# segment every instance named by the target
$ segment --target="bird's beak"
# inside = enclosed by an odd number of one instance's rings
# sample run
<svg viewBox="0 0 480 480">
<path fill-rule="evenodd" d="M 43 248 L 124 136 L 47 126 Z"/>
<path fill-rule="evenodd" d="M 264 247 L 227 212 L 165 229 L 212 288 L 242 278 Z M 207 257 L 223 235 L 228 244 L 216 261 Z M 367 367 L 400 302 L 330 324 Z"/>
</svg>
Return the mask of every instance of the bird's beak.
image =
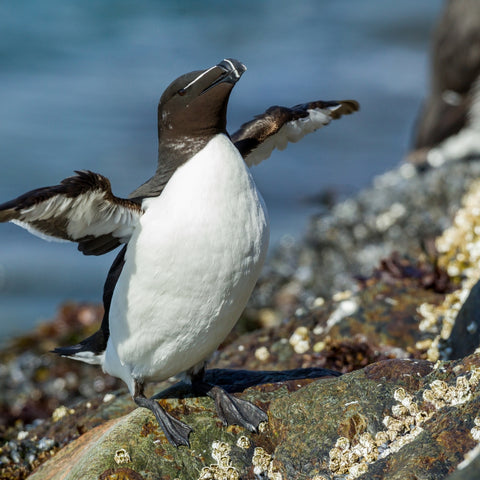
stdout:
<svg viewBox="0 0 480 480">
<path fill-rule="evenodd" d="M 205 89 L 200 93 L 203 94 L 209 90 L 217 85 L 225 82 L 235 84 L 240 78 L 243 73 L 247 70 L 246 66 L 237 60 L 229 58 L 230 59 L 225 59 L 213 68 L 218 69 L 219 75 L 217 79 Z"/>
</svg>

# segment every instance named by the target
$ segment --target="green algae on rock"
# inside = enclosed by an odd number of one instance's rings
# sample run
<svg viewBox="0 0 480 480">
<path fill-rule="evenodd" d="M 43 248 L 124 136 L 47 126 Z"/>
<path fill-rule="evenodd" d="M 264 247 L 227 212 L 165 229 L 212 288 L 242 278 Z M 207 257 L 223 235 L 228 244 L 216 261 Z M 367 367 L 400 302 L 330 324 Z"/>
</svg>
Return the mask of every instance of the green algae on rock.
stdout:
<svg viewBox="0 0 480 480">
<path fill-rule="evenodd" d="M 193 425 L 192 448 L 172 448 L 154 424 L 152 415 L 140 409 L 98 426 L 65 447 L 30 476 L 31 480 L 60 479 L 70 480 L 128 478 L 150 480 L 159 478 L 184 480 L 245 479 L 263 478 L 290 480 L 309 478 L 357 478 L 365 472 L 369 479 L 414 478 L 442 479 L 452 472 L 478 444 L 480 393 L 480 355 L 474 354 L 460 361 L 432 363 L 420 360 L 389 360 L 378 362 L 344 376 L 314 381 L 292 392 L 278 383 L 274 389 L 259 386 L 248 390 L 249 399 L 269 405 L 269 429 L 263 433 L 251 434 L 238 427 L 223 427 L 215 418 L 209 399 L 164 400 L 164 406 L 177 409 L 181 406 L 187 421 Z M 118 463 L 115 459 L 121 449 L 128 453 L 128 463 Z"/>
<path fill-rule="evenodd" d="M 277 463 L 282 465 L 283 478 L 311 478 L 316 475 L 328 478 L 342 474 L 350 479 L 368 471 L 368 479 L 411 478 L 423 478 L 440 479 L 450 473 L 476 443 L 469 431 L 475 424 L 480 399 L 479 378 L 480 356 L 474 354 L 465 362 L 449 362 L 436 365 L 423 361 L 391 360 L 377 363 L 337 379 L 327 380 L 321 385 L 314 383 L 291 395 L 272 402 L 270 407 L 271 427 L 278 441 L 274 456 Z M 436 382 L 442 382 L 455 392 L 450 403 L 436 407 L 423 395 L 431 391 Z M 295 403 L 295 411 L 288 406 Z M 302 450 L 297 448 L 302 441 Z"/>
</svg>

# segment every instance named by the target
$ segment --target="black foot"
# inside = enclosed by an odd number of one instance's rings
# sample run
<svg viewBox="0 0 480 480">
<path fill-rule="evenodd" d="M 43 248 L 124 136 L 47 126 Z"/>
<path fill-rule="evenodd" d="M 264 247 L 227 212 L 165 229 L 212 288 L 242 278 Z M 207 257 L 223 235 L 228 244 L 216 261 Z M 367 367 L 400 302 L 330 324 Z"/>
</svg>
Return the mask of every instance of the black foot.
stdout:
<svg viewBox="0 0 480 480">
<path fill-rule="evenodd" d="M 148 399 L 143 396 L 136 396 L 134 399 L 135 403 L 141 407 L 147 408 L 153 412 L 167 439 L 173 446 L 177 447 L 183 445 L 190 446 L 188 438 L 192 428 L 186 424 L 175 418 L 163 410 L 155 399 Z"/>
<path fill-rule="evenodd" d="M 268 421 L 268 417 L 266 413 L 258 407 L 250 402 L 237 398 L 230 394 L 220 387 L 197 381 L 193 385 L 194 389 L 205 394 L 214 400 L 218 417 L 223 421 L 225 425 L 229 425 L 234 424 L 242 426 L 252 432 L 257 432 L 260 423 Z"/>
</svg>

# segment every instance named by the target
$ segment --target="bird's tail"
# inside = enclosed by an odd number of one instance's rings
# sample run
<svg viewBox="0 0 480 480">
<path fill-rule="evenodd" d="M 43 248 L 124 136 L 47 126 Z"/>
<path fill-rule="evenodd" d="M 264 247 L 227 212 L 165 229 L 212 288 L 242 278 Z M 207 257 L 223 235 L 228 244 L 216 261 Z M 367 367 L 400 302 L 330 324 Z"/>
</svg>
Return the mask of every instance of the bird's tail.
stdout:
<svg viewBox="0 0 480 480">
<path fill-rule="evenodd" d="M 100 330 L 86 339 L 75 345 L 67 347 L 57 347 L 52 352 L 64 357 L 67 357 L 75 360 L 82 361 L 86 363 L 99 365 L 103 364 L 106 346 L 103 332 Z"/>
</svg>

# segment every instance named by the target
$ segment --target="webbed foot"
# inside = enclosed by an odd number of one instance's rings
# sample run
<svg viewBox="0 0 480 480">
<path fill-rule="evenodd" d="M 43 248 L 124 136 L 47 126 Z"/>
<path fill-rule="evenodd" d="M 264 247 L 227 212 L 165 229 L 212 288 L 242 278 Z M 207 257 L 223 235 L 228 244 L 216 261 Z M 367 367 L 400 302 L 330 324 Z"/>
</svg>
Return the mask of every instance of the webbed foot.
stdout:
<svg viewBox="0 0 480 480">
<path fill-rule="evenodd" d="M 251 402 L 238 398 L 230 394 L 218 386 L 213 386 L 207 394 L 210 398 L 214 399 L 217 413 L 220 419 L 227 425 L 235 424 L 243 427 L 252 432 L 257 432 L 260 423 L 268 421 L 268 417 L 265 412 Z"/>
<path fill-rule="evenodd" d="M 141 407 L 147 408 L 153 412 L 167 439 L 173 446 L 177 447 L 181 445 L 190 446 L 188 438 L 192 428 L 186 424 L 170 415 L 160 406 L 156 400 L 143 397 L 135 397 L 134 399 L 135 403 Z"/>
<path fill-rule="evenodd" d="M 196 377 L 192 378 L 192 386 L 195 391 L 206 395 L 214 400 L 217 414 L 222 421 L 226 425 L 236 424 L 241 426 L 252 432 L 257 432 L 260 423 L 268 421 L 268 417 L 266 413 L 258 407 L 252 403 L 234 396 L 218 386 L 210 384 Z"/>
</svg>

